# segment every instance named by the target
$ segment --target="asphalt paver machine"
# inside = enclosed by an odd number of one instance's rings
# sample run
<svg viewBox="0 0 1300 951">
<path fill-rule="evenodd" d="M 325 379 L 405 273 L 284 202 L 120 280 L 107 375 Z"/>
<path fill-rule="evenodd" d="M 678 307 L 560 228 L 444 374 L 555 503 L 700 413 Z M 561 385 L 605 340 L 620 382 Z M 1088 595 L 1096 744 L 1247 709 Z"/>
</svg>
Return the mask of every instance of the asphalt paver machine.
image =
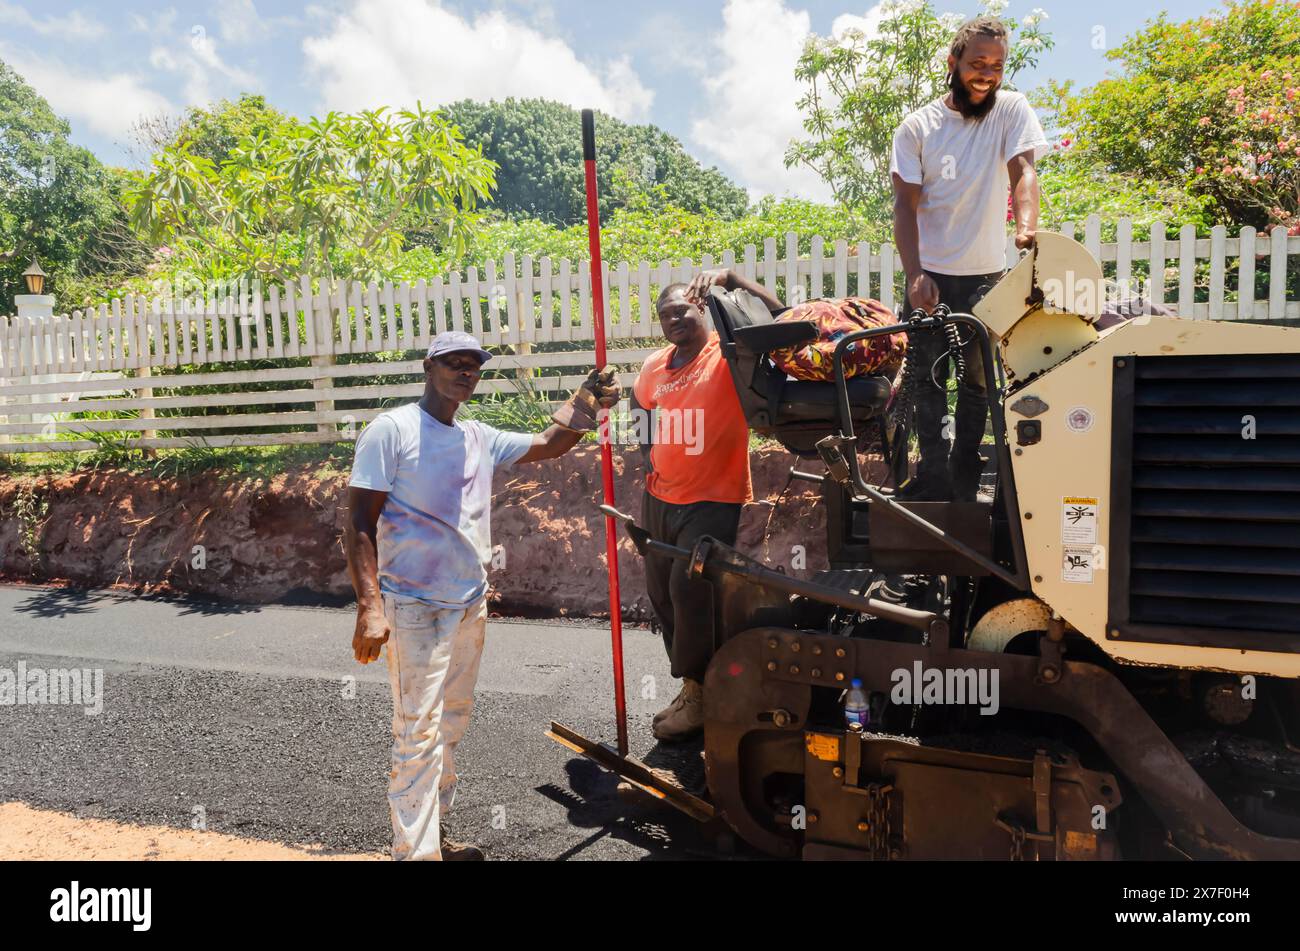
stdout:
<svg viewBox="0 0 1300 951">
<path fill-rule="evenodd" d="M 749 844 L 776 857 L 926 859 L 1300 858 L 1300 389 L 1300 329 L 1143 315 L 1102 329 L 1103 270 L 1087 249 L 1065 236 L 1040 233 L 1035 246 L 966 314 L 915 315 L 898 326 L 858 332 L 838 341 L 835 382 L 790 381 L 767 359 L 769 351 L 815 338 L 813 325 L 778 321 L 746 293 L 712 289 L 709 307 L 750 425 L 826 471 L 791 473 L 820 484 L 826 515 L 827 570 L 799 579 L 707 537 L 689 551 L 659 544 L 627 519 L 634 544 L 688 561 L 690 574 L 713 585 L 717 651 L 705 679 L 704 755 L 708 797 L 666 796 L 698 818 L 716 814 Z M 843 353 L 857 340 L 901 329 L 910 334 L 958 332 L 980 346 L 991 409 L 993 493 L 973 502 L 900 502 L 891 488 L 867 481 L 859 452 L 870 434 L 891 431 L 891 380 L 843 375 Z M 870 694 L 870 724 L 846 729 L 842 693 L 856 677 Z"/>
</svg>

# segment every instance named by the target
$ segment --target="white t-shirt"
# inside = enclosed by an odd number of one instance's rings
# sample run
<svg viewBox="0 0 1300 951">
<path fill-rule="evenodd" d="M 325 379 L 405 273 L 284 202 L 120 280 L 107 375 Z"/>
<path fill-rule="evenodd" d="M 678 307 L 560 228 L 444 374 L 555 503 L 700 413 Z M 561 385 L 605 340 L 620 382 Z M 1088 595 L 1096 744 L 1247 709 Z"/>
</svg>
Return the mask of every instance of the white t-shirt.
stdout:
<svg viewBox="0 0 1300 951">
<path fill-rule="evenodd" d="M 939 99 L 910 114 L 899 127 L 894 138 L 890 170 L 908 183 L 923 186 L 918 216 L 920 258 L 923 269 L 949 275 L 991 274 L 1006 268 L 1007 202 L 1010 183 L 1007 164 L 1015 156 L 1033 149 L 1036 161 L 1050 148 L 1037 116 L 1022 94 L 999 89 L 993 109 L 981 119 L 967 119 Z"/>
<path fill-rule="evenodd" d="M 379 584 L 384 593 L 417 599 L 438 608 L 466 608 L 487 592 L 487 568 L 491 555 L 490 516 L 493 471 L 496 467 L 513 464 L 531 448 L 533 435 L 500 431 L 477 421 L 458 421 L 446 426 L 412 403 L 381 414 L 367 425 L 357 440 L 350 486 L 388 492 L 388 497 L 379 517 L 377 539 Z"/>
</svg>

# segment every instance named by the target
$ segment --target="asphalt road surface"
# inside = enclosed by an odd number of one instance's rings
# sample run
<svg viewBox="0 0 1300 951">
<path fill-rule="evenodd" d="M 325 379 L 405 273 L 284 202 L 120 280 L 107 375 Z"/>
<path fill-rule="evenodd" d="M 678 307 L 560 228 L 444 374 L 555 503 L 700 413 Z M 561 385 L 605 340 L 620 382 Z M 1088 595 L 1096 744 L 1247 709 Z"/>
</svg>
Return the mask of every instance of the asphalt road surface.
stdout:
<svg viewBox="0 0 1300 951">
<path fill-rule="evenodd" d="M 209 829 L 252 838 L 352 852 L 386 851 L 390 829 L 386 798 L 392 700 L 383 661 L 363 667 L 350 656 L 353 609 L 223 605 L 197 601 L 144 599 L 107 592 L 0 585 L 0 668 L 101 668 L 103 675 L 103 711 L 88 716 L 80 705 L 0 706 L 0 800 L 121 822 L 189 827 L 201 806 Z M 678 859 L 717 855 L 715 841 L 697 824 L 674 810 L 617 796 L 615 778 L 543 735 L 552 719 L 612 745 L 614 724 L 608 628 L 570 623 L 546 624 L 490 620 L 472 722 L 457 755 L 461 783 L 448 829 L 452 838 L 482 844 L 491 859 Z M 631 751 L 655 762 L 649 720 L 677 691 L 660 640 L 645 629 L 629 628 L 624 635 Z"/>
</svg>

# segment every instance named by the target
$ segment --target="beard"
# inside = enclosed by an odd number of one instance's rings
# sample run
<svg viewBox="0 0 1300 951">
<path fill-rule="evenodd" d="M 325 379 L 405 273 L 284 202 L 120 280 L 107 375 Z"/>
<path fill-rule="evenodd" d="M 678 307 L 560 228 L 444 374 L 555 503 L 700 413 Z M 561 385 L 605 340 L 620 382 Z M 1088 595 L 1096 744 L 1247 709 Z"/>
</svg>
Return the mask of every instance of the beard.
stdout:
<svg viewBox="0 0 1300 951">
<path fill-rule="evenodd" d="M 949 86 L 958 112 L 965 118 L 981 119 L 987 115 L 995 105 L 998 87 L 992 88 L 983 101 L 977 104 L 972 101 L 970 92 L 957 73 L 953 72 L 949 77 Z"/>
</svg>

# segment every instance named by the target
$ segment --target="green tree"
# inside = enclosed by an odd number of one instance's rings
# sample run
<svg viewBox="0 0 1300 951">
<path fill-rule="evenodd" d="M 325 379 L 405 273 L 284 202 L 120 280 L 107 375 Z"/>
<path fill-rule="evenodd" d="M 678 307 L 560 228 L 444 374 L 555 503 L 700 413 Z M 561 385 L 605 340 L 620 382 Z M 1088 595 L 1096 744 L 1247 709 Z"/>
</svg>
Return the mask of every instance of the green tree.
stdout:
<svg viewBox="0 0 1300 951">
<path fill-rule="evenodd" d="M 402 221 L 416 214 L 453 249 L 462 249 L 478 224 L 477 206 L 491 195 L 496 165 L 465 144 L 458 131 L 437 113 L 418 108 L 393 114 L 383 110 L 347 115 L 332 113 L 323 118 L 247 135 L 220 162 L 194 153 L 194 142 L 184 137 L 158 155 L 129 195 L 134 223 L 156 242 L 169 244 L 177 266 L 201 278 L 293 280 L 299 273 L 363 279 L 376 277 L 392 265 L 404 245 Z"/>
<path fill-rule="evenodd" d="M 500 164 L 494 206 L 509 217 L 537 218 L 565 226 L 585 221 L 585 188 L 579 112 L 563 104 L 539 99 L 507 99 L 501 102 L 460 101 L 441 110 L 462 131 L 468 144 L 481 146 L 485 155 Z M 641 191 L 653 197 L 658 185 L 670 204 L 695 212 L 710 212 L 727 220 L 743 215 L 748 204 L 747 194 L 715 168 L 704 168 L 686 152 L 679 140 L 654 126 L 628 124 L 597 112 L 596 129 L 602 221 Z"/>
<path fill-rule="evenodd" d="M 907 114 L 947 93 L 947 55 L 957 28 L 968 18 L 958 14 L 937 15 L 929 0 L 886 0 L 877 34 L 870 37 L 855 28 L 838 37 L 809 37 L 794 73 L 806 90 L 798 103 L 808 138 L 792 142 L 785 156 L 785 166 L 807 165 L 830 186 L 837 202 L 875 216 L 886 215 L 891 188 L 888 171 L 894 133 Z M 1047 16 L 1037 9 L 1021 22 L 1006 20 L 1011 39 L 1004 84 L 1011 89 L 1020 70 L 1036 65 L 1040 54 L 1055 44 L 1040 24 Z M 984 0 L 983 13 L 998 14 L 1007 6 L 1004 0 Z"/>
<path fill-rule="evenodd" d="M 187 141 L 193 154 L 218 163 L 227 158 L 243 140 L 260 136 L 273 137 L 299 125 L 295 119 L 268 105 L 263 95 L 243 94 L 236 100 L 223 99 L 204 108 L 191 107 L 182 120 L 171 144 Z"/>
<path fill-rule="evenodd" d="M 765 238 L 775 237 L 783 254 L 785 233 L 794 232 L 800 236 L 800 253 L 808 254 L 812 235 L 820 235 L 831 243 L 838 239 L 847 239 L 856 255 L 856 241 L 889 241 L 888 225 L 866 226 L 851 210 L 797 199 L 762 198 L 745 216 L 730 220 L 690 211 L 667 202 L 661 195 L 652 200 L 644 195 L 615 210 L 602 228 L 602 248 L 606 260 L 612 263 L 692 259 L 697 261 L 706 253 L 718 260 L 729 249 L 742 261 L 746 244 L 753 244 L 761 257 Z M 413 279 L 472 264 L 479 267 L 489 260 L 501 262 L 507 253 L 537 259 L 548 255 L 556 265 L 564 257 L 575 265 L 588 259 L 588 242 L 585 224 L 562 227 L 535 219 L 498 219 L 485 223 L 462 257 L 417 246 L 404 253 L 392 276 L 398 279 Z"/>
<path fill-rule="evenodd" d="M 27 293 L 20 276 L 34 254 L 51 277 L 48 290 L 58 293 L 64 284 L 92 275 L 132 272 L 142 265 L 143 249 L 127 234 L 123 209 L 118 199 L 119 180 L 87 150 L 69 143 L 69 125 L 11 68 L 0 61 L 0 278 L 7 307 L 14 293 Z"/>
<path fill-rule="evenodd" d="M 1050 86 L 1056 122 L 1076 139 L 1081 155 L 1096 167 L 1168 185 L 1186 185 L 1212 202 L 1215 220 L 1262 227 L 1279 222 L 1295 229 L 1300 201 L 1300 130 L 1295 119 L 1300 97 L 1300 5 L 1262 0 L 1229 4 L 1217 14 L 1174 23 L 1164 13 L 1107 55 L 1122 66 L 1122 73 L 1076 95 L 1068 84 Z"/>
</svg>

